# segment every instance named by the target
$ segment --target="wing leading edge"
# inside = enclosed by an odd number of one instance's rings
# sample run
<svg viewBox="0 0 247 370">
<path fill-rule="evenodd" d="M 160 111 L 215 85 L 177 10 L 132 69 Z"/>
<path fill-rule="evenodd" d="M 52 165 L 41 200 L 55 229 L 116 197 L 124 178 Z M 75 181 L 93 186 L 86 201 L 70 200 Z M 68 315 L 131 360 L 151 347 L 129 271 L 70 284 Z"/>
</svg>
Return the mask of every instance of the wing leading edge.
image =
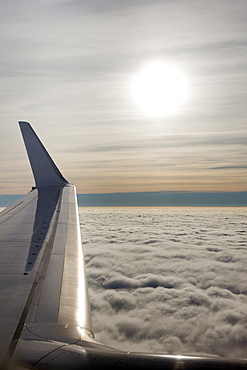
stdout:
<svg viewBox="0 0 247 370">
<path fill-rule="evenodd" d="M 0 336 L 0 369 L 20 370 L 31 369 L 89 369 L 93 370 L 105 368 L 112 369 L 242 369 L 247 369 L 247 361 L 214 357 L 171 356 L 140 353 L 123 352 L 96 342 L 93 337 L 90 309 L 81 240 L 75 187 L 64 178 L 28 122 L 19 122 L 37 187 L 0 214 Z"/>
</svg>

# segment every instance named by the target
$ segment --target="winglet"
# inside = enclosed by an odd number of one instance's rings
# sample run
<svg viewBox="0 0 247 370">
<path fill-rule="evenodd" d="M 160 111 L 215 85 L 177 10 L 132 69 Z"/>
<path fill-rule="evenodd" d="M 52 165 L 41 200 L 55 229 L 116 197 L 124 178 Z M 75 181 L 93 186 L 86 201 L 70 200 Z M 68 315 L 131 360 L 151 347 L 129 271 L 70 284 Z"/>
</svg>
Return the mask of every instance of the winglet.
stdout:
<svg viewBox="0 0 247 370">
<path fill-rule="evenodd" d="M 36 187 L 52 186 L 55 185 L 64 186 L 69 183 L 63 176 L 53 161 L 49 154 L 36 134 L 29 123 L 24 121 L 19 121 L 19 123 L 25 145 L 36 184 Z"/>
</svg>

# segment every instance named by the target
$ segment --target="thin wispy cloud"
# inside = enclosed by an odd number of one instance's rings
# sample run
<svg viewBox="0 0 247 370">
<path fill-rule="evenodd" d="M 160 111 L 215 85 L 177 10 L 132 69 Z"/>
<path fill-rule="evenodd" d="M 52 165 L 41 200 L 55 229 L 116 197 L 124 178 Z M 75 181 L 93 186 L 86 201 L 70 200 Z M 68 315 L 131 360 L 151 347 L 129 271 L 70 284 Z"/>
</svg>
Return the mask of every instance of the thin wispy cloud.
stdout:
<svg viewBox="0 0 247 370">
<path fill-rule="evenodd" d="M 30 181 L 29 170 L 18 130 L 16 120 L 27 120 L 31 122 L 66 177 L 78 187 L 78 192 L 82 193 L 91 188 L 91 192 L 98 192 L 170 190 L 184 186 L 193 191 L 201 181 L 202 173 L 196 169 L 191 173 L 195 160 L 209 170 L 204 190 L 242 191 L 244 187 L 244 163 L 246 159 L 246 141 L 245 82 L 247 73 L 246 66 L 246 20 L 247 7 L 244 1 L 194 1 L 105 1 L 37 1 L 24 0 L 21 4 L 16 1 L 1 3 L 1 22 L 3 30 L 0 39 L 3 51 L 1 59 L 0 78 L 1 117 L 0 121 L 1 143 L 1 156 L 0 171 L 6 179 L 5 164 L 19 180 L 19 170 L 23 172 L 24 182 L 10 192 L 25 193 Z M 134 76 L 148 63 L 157 60 L 176 66 L 186 77 L 188 82 L 188 98 L 177 114 L 163 117 L 150 117 L 137 106 L 133 98 L 131 87 Z M 123 166 L 122 189 L 112 181 L 112 159 L 119 167 Z M 229 180 L 223 170 L 214 178 L 216 170 L 227 166 L 239 168 L 238 181 Z M 174 167 L 174 171 L 150 173 L 150 165 L 157 168 Z M 186 165 L 178 173 L 174 161 L 174 157 L 182 166 L 186 157 Z M 97 163 L 108 163 L 99 174 Z M 142 189 L 139 183 L 140 161 L 142 166 Z M 90 173 L 84 171 L 91 164 Z M 99 177 L 98 186 L 92 185 Z M 25 160 L 20 164 L 20 157 Z M 132 172 L 134 167 L 136 177 Z M 129 177 L 129 183 L 124 182 Z"/>
</svg>

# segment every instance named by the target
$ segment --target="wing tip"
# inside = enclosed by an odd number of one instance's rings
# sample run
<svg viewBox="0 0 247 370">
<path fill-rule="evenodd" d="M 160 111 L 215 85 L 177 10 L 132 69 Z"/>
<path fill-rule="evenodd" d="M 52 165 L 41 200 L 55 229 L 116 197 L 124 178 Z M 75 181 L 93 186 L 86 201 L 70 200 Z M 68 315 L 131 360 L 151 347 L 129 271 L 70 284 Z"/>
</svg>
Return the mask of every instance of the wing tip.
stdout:
<svg viewBox="0 0 247 370">
<path fill-rule="evenodd" d="M 18 121 L 25 145 L 31 166 L 35 181 L 36 187 L 57 185 L 62 186 L 69 184 L 69 182 L 65 179 L 56 165 L 42 143 L 29 122 L 25 121 Z"/>
<path fill-rule="evenodd" d="M 24 125 L 28 125 L 31 126 L 29 122 L 27 121 L 25 121 L 19 120 L 18 123 L 20 126 L 24 124 Z"/>
</svg>

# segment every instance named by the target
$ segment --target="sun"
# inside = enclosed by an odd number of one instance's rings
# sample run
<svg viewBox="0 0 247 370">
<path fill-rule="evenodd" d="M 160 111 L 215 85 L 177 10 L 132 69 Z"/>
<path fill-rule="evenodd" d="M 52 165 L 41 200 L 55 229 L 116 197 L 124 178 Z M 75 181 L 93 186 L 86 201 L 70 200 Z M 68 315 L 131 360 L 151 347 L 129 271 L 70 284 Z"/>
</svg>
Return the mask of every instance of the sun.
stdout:
<svg viewBox="0 0 247 370">
<path fill-rule="evenodd" d="M 187 98 L 187 83 L 186 79 L 180 71 L 169 65 L 159 62 L 153 62 L 144 67 L 135 77 L 133 81 L 133 96 L 138 105 L 148 114 L 154 116 L 162 116 L 176 113 L 181 105 Z"/>
</svg>

